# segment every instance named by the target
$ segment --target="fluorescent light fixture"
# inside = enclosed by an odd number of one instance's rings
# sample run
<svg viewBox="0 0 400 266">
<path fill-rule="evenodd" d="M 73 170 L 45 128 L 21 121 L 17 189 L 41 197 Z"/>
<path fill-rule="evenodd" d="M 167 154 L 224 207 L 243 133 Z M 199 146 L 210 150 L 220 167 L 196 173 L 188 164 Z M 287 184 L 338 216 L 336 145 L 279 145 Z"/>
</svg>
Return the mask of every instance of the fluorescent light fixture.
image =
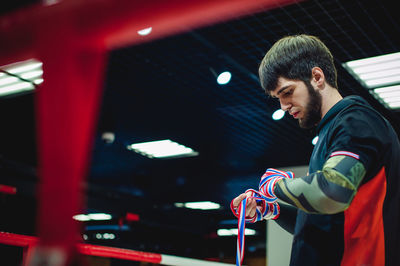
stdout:
<svg viewBox="0 0 400 266">
<path fill-rule="evenodd" d="M 371 93 L 377 98 L 384 102 L 389 108 L 394 109 L 399 109 L 400 107 L 400 85 L 393 85 L 395 86 L 382 87 L 371 90 Z"/>
<path fill-rule="evenodd" d="M 35 79 L 34 82 L 37 86 L 38 85 L 44 82 L 45 81 L 41 78 L 37 79 Z"/>
<path fill-rule="evenodd" d="M 7 76 L 0 79 L 0 86 L 8 85 L 9 84 L 16 83 L 19 79 L 16 77 L 11 76 Z"/>
<path fill-rule="evenodd" d="M 236 235 L 238 234 L 238 230 L 237 228 L 234 228 L 230 229 L 218 229 L 217 231 L 217 235 L 220 236 L 231 236 Z M 256 235 L 256 230 L 248 228 L 245 228 L 245 235 Z"/>
<path fill-rule="evenodd" d="M 151 158 L 173 158 L 182 157 L 197 156 L 199 153 L 190 148 L 167 139 L 168 140 L 163 140 L 155 141 L 140 143 L 132 144 L 127 146 L 127 149 L 132 150 L 144 156 Z"/>
<path fill-rule="evenodd" d="M 400 52 L 389 54 L 379 56 L 351 61 L 344 63 L 343 67 L 361 83 L 364 87 L 368 88 L 370 93 L 388 108 L 395 109 L 399 108 L 400 102 L 394 99 L 400 94 L 400 69 Z"/>
<path fill-rule="evenodd" d="M 137 31 L 138 34 L 142 36 L 144 36 L 150 34 L 152 30 L 152 27 L 147 27 L 149 28 L 145 28 L 141 30 Z"/>
<path fill-rule="evenodd" d="M 181 207 L 193 209 L 208 210 L 218 209 L 222 206 L 220 204 L 209 201 L 203 201 L 201 202 L 193 202 L 179 203 L 175 203 L 176 208 L 177 207 Z"/>
<path fill-rule="evenodd" d="M 275 111 L 272 115 L 273 120 L 279 120 L 283 118 L 285 114 L 285 111 L 281 110 L 283 109 L 279 109 Z"/>
<path fill-rule="evenodd" d="M 111 220 L 112 218 L 113 217 L 109 214 L 103 213 L 90 213 L 92 214 L 87 214 L 88 217 L 92 220 Z"/>
<path fill-rule="evenodd" d="M 220 236 L 231 236 L 235 234 L 229 229 L 218 229 L 217 231 L 217 235 Z M 237 232 L 236 233 L 237 235 Z"/>
<path fill-rule="evenodd" d="M 0 86 L 0 96 L 2 96 L 9 95 L 14 93 L 18 93 L 22 91 L 29 90 L 33 90 L 34 88 L 34 86 L 30 83 L 24 82 L 26 83 L 16 83 L 11 85 L 5 86 Z"/>
<path fill-rule="evenodd" d="M 312 144 L 315 145 L 317 144 L 319 137 L 317 136 L 312 139 Z"/>
<path fill-rule="evenodd" d="M 73 218 L 74 219 L 78 221 L 89 221 L 91 220 L 87 215 L 83 214 L 77 214 L 79 215 L 74 215 Z"/>
<path fill-rule="evenodd" d="M 36 71 L 32 71 L 26 72 L 22 74 L 21 75 L 22 78 L 27 79 L 31 79 L 38 78 L 42 76 L 43 72 L 42 70 L 34 70 Z"/>
<path fill-rule="evenodd" d="M 225 84 L 229 83 L 229 80 L 230 82 L 232 76 L 230 72 L 226 71 L 218 75 L 217 79 L 217 83 L 221 85 L 225 85 Z"/>
<path fill-rule="evenodd" d="M 30 59 L 25 61 L 14 63 L 9 65 L 1 66 L 0 69 L 11 74 L 0 72 L 0 97 L 14 94 L 19 93 L 25 91 L 30 91 L 35 89 L 35 85 L 37 85 L 43 82 L 42 76 L 43 74 L 42 66 L 42 62 L 34 59 Z M 13 75 L 19 76 L 19 78 Z"/>
<path fill-rule="evenodd" d="M 362 59 L 347 62 L 343 64 L 344 68 L 345 68 L 358 80 L 367 88 L 373 88 L 390 85 L 397 83 L 400 83 L 400 52 L 395 53 L 383 55 Z"/>
<path fill-rule="evenodd" d="M 25 73 L 30 71 L 42 69 L 42 62 L 32 59 L 29 60 L 17 63 L 12 64 L 4 69 L 13 74 L 20 74 Z"/>
<path fill-rule="evenodd" d="M 89 214 L 82 214 L 74 215 L 73 218 L 78 221 L 87 221 L 98 220 L 111 220 L 112 218 L 113 217 L 109 214 L 103 213 L 93 213 Z"/>
<path fill-rule="evenodd" d="M 388 106 L 392 109 L 400 109 L 400 102 L 395 102 L 397 103 L 388 103 Z"/>
</svg>

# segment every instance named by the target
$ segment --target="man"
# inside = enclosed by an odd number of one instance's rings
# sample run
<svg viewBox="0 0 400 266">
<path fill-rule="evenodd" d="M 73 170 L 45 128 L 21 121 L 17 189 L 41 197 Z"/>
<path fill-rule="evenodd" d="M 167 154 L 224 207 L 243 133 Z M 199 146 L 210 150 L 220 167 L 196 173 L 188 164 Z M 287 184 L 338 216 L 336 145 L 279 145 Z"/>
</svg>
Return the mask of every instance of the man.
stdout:
<svg viewBox="0 0 400 266">
<path fill-rule="evenodd" d="M 400 265 L 400 146 L 398 138 L 390 123 L 358 96 L 342 97 L 337 88 L 337 75 L 332 55 L 328 49 L 317 37 L 306 35 L 287 36 L 276 42 L 265 56 L 260 65 L 259 72 L 261 84 L 267 94 L 279 100 L 282 108 L 299 121 L 300 128 L 315 128 L 319 138 L 309 162 L 309 175 L 302 177 L 297 177 L 293 179 L 270 176 L 271 199 L 278 199 L 288 204 L 280 204 L 280 215 L 275 221 L 294 235 L 290 265 Z M 247 196 L 246 219 L 256 216 L 257 201 L 247 193 L 242 193 L 231 202 L 234 210 Z M 298 214 L 293 216 L 293 210 Z"/>
</svg>

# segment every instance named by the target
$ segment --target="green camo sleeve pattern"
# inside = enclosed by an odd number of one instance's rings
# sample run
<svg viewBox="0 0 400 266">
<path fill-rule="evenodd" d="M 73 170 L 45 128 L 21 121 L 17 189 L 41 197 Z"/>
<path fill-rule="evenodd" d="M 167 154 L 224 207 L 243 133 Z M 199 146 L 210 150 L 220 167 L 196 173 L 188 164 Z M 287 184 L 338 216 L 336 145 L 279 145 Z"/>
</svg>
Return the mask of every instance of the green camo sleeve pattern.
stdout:
<svg viewBox="0 0 400 266">
<path fill-rule="evenodd" d="M 331 214 L 341 212 L 348 208 L 357 191 L 358 187 L 366 173 L 365 168 L 361 162 L 349 156 L 335 156 L 328 159 L 324 165 L 322 170 L 303 177 L 289 180 L 285 179 L 280 180 L 275 187 L 275 193 L 278 198 L 292 205 L 310 213 Z"/>
</svg>

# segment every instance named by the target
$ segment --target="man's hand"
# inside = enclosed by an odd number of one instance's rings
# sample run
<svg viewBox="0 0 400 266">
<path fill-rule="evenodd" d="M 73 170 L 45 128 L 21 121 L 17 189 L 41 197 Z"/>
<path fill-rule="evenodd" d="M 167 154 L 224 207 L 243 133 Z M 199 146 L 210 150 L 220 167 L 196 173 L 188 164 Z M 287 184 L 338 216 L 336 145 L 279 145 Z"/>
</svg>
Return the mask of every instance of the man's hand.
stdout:
<svg viewBox="0 0 400 266">
<path fill-rule="evenodd" d="M 277 202 L 277 198 L 274 193 L 274 188 L 277 182 L 283 178 L 287 178 L 291 179 L 294 178 L 294 174 L 291 172 L 286 172 L 271 168 L 268 168 L 267 170 L 261 178 L 259 186 L 259 192 L 252 189 L 248 189 L 245 193 L 243 193 L 238 196 L 231 201 L 231 211 L 238 219 L 240 215 L 245 209 L 245 213 L 244 213 L 246 221 L 253 222 L 259 221 L 263 219 L 276 219 L 279 215 L 279 205 Z"/>
<path fill-rule="evenodd" d="M 254 198 L 251 198 L 252 194 L 251 192 L 246 192 L 248 193 L 243 193 L 241 194 L 237 197 L 233 199 L 232 204 L 235 209 L 237 209 L 239 205 L 246 197 L 248 198 L 246 206 L 246 211 L 245 216 L 248 218 L 254 217 L 256 213 L 257 202 L 256 201 Z"/>
</svg>

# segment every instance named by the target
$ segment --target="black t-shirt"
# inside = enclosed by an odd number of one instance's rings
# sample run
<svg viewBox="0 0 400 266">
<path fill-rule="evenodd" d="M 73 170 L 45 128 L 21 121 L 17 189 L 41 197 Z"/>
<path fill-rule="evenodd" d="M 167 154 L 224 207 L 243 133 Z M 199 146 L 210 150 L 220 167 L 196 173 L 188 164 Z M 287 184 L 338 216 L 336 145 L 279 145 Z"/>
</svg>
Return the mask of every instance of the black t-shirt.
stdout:
<svg viewBox="0 0 400 266">
<path fill-rule="evenodd" d="M 350 206 L 346 211 L 332 215 L 310 214 L 298 210 L 294 232 L 291 260 L 291 265 L 382 265 L 400 265 L 400 146 L 398 138 L 390 123 L 358 96 L 351 96 L 343 99 L 328 111 L 317 127 L 317 134 L 319 138 L 310 160 L 309 171 L 311 173 L 321 170 L 325 162 L 332 156 L 339 154 L 354 157 L 363 164 L 367 171 Z"/>
</svg>

